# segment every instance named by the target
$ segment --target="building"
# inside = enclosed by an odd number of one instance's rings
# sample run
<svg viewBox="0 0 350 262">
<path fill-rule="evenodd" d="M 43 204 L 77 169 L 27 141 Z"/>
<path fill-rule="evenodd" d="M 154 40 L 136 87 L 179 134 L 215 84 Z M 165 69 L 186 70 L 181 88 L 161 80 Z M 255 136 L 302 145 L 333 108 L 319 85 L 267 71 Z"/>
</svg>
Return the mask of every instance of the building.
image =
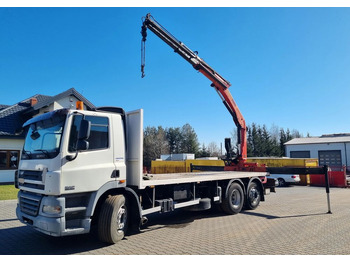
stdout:
<svg viewBox="0 0 350 262">
<path fill-rule="evenodd" d="M 286 156 L 293 158 L 315 158 L 319 160 L 319 166 L 326 165 L 333 167 L 337 167 L 346 166 L 349 171 L 350 169 L 350 136 L 349 132 L 344 134 L 339 134 L 323 135 L 319 137 L 296 138 L 284 144 L 286 148 Z"/>
<path fill-rule="evenodd" d="M 0 183 L 8 183 L 14 181 L 14 173 L 17 168 L 24 142 L 24 134 L 21 126 L 29 119 L 35 116 L 61 108 L 76 108 L 76 101 L 83 101 L 84 105 L 84 109 L 93 109 L 95 106 L 73 88 L 72 88 L 55 96 L 35 95 L 34 96 L 19 102 L 11 106 L 5 105 L 0 105 Z"/>
</svg>

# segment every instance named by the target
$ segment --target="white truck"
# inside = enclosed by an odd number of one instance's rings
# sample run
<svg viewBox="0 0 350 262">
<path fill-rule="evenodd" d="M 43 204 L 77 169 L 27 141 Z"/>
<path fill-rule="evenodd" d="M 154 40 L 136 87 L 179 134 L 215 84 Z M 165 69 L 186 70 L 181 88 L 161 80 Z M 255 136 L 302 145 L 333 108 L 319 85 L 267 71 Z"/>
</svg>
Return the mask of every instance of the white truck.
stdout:
<svg viewBox="0 0 350 262">
<path fill-rule="evenodd" d="M 59 236 L 88 233 L 95 225 L 100 240 L 110 243 L 114 243 L 123 238 L 128 228 L 137 228 L 146 221 L 146 216 L 151 213 L 172 211 L 179 208 L 190 207 L 200 210 L 208 209 L 215 205 L 219 205 L 225 213 L 232 214 L 239 213 L 244 205 L 247 209 L 255 209 L 264 198 L 264 185 L 261 178 L 266 178 L 267 172 L 224 171 L 220 172 L 199 172 L 145 176 L 143 172 L 142 160 L 143 154 L 143 109 L 125 113 L 122 108 L 106 107 L 90 111 L 61 109 L 32 118 L 23 125 L 27 132 L 23 152 L 16 178 L 16 184 L 19 189 L 16 213 L 19 220 L 48 235 Z"/>
</svg>

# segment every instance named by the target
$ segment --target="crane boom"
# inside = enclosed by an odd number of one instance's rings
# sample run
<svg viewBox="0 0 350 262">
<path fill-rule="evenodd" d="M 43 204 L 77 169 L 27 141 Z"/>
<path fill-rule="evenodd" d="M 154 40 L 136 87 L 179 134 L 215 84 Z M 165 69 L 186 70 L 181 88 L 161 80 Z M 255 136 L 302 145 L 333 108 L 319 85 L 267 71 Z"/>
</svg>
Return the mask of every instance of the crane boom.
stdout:
<svg viewBox="0 0 350 262">
<path fill-rule="evenodd" d="M 232 85 L 220 75 L 202 59 L 198 55 L 198 53 L 190 49 L 183 43 L 178 40 L 154 19 L 151 14 L 147 14 L 143 21 L 141 33 L 142 35 L 142 40 L 141 44 L 142 46 L 141 65 L 142 77 L 144 77 L 145 57 L 145 43 L 147 36 L 147 29 L 151 30 L 155 34 L 168 45 L 177 53 L 187 61 L 197 70 L 205 76 L 212 82 L 211 86 L 214 87 L 221 98 L 224 104 L 232 116 L 235 124 L 237 127 L 237 134 L 238 152 L 235 163 L 240 162 L 244 162 L 247 157 L 247 139 L 246 137 L 247 129 L 245 121 L 228 88 Z M 225 145 L 226 149 L 228 150 L 229 145 Z"/>
</svg>

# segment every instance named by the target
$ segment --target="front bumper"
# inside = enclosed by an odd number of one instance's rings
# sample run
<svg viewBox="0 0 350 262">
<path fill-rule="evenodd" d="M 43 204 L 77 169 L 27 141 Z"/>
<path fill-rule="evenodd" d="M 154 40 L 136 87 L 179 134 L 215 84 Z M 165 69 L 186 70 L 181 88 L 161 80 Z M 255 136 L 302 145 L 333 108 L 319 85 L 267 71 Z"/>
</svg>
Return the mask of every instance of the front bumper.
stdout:
<svg viewBox="0 0 350 262">
<path fill-rule="evenodd" d="M 17 204 L 16 213 L 18 219 L 23 223 L 31 226 L 35 229 L 46 234 L 54 236 L 63 236 L 64 234 L 65 225 L 65 221 L 64 217 L 46 217 L 39 215 L 35 217 L 27 214 L 21 211 L 19 204 Z"/>
<path fill-rule="evenodd" d="M 29 201 L 35 198 L 33 197 L 30 199 L 31 194 L 25 193 L 21 191 L 18 194 L 19 203 L 17 204 L 16 211 L 17 218 L 23 223 L 32 227 L 37 230 L 48 235 L 55 236 L 62 236 L 80 234 L 88 233 L 90 230 L 91 218 L 83 218 L 67 221 L 66 216 L 68 209 L 65 209 L 65 197 L 41 196 L 36 196 L 37 202 L 30 203 Z M 42 211 L 44 205 L 53 205 L 51 206 L 60 205 L 62 208 L 60 214 L 47 214 Z M 31 204 L 32 209 L 29 210 L 27 207 L 28 204 Z"/>
</svg>

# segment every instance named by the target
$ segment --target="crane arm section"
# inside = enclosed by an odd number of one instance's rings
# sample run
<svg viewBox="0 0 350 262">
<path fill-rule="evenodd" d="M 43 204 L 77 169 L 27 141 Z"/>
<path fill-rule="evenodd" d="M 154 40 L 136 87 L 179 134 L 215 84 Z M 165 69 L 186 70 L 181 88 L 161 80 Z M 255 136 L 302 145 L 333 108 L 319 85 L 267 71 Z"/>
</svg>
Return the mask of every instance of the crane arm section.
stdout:
<svg viewBox="0 0 350 262">
<path fill-rule="evenodd" d="M 245 121 L 228 88 L 232 85 L 220 75 L 202 59 L 198 55 L 198 53 L 191 50 L 183 43 L 178 40 L 155 20 L 150 14 L 147 14 L 143 21 L 141 35 L 142 33 L 142 48 L 141 65 L 142 77 L 144 77 L 145 57 L 145 43 L 147 36 L 147 29 L 151 30 L 155 34 L 168 45 L 177 53 L 187 61 L 197 70 L 205 76 L 212 82 L 211 86 L 215 88 L 220 97 L 233 118 L 234 122 L 237 127 L 238 145 L 238 160 L 245 159 L 247 158 L 247 143 L 246 134 L 247 130 Z"/>
</svg>

